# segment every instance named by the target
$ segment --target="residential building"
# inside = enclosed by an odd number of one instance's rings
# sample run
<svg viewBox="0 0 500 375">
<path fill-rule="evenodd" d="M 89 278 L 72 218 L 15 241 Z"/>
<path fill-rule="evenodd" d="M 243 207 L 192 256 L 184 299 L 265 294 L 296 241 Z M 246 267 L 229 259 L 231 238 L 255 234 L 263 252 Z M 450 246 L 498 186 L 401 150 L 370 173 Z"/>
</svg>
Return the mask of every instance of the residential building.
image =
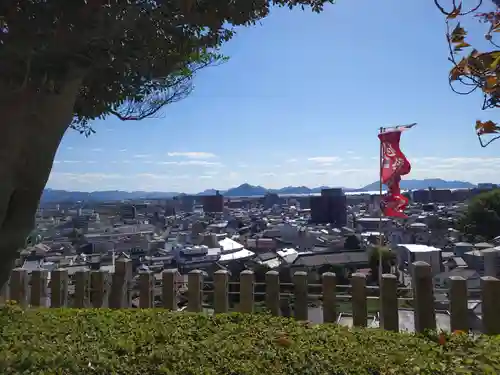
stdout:
<svg viewBox="0 0 500 375">
<path fill-rule="evenodd" d="M 205 196 L 202 197 L 203 211 L 203 212 L 208 213 L 219 213 L 223 212 L 224 208 L 224 197 L 217 191 L 215 195 Z"/>
</svg>

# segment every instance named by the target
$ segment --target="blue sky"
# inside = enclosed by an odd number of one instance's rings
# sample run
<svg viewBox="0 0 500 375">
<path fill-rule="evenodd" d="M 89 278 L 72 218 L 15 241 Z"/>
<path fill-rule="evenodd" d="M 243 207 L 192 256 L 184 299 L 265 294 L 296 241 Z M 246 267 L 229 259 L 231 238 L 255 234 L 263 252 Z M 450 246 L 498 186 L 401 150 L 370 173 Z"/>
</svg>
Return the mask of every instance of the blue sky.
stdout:
<svg viewBox="0 0 500 375">
<path fill-rule="evenodd" d="M 196 192 L 208 188 L 224 189 L 246 182 L 272 188 L 290 185 L 358 187 L 376 181 L 378 172 L 377 161 L 378 154 L 377 127 L 415 122 L 420 125 L 403 134 L 402 147 L 415 168 L 407 178 L 439 177 L 477 182 L 500 182 L 496 169 L 500 164 L 500 144 L 484 149 L 479 146 L 472 127 L 476 119 L 497 119 L 498 113 L 480 111 L 481 96 L 458 96 L 451 91 L 446 80 L 449 68 L 443 18 L 430 1 L 367 0 L 339 0 L 322 14 L 277 9 L 257 26 L 239 30 L 237 36 L 222 49 L 231 59 L 222 66 L 206 69 L 196 77 L 194 93 L 185 100 L 167 107 L 162 118 L 133 122 L 121 122 L 113 118 L 94 123 L 97 134 L 87 138 L 69 130 L 58 150 L 48 187 L 87 191 L 112 189 L 131 190 Z M 485 28 L 475 23 L 465 24 L 480 41 Z"/>
</svg>

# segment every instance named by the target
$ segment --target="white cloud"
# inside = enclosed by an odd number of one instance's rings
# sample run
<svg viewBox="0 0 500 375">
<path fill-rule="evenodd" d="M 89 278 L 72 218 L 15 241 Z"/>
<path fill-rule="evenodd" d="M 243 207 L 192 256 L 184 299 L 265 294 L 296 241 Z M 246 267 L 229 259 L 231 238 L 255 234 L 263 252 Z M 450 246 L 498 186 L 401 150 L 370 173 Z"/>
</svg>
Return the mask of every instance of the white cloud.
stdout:
<svg viewBox="0 0 500 375">
<path fill-rule="evenodd" d="M 71 180 L 76 181 L 79 183 L 93 183 L 97 181 L 107 180 L 112 179 L 119 179 L 125 177 L 119 174 L 97 173 L 70 173 L 56 172 L 52 172 L 50 176 L 50 180 Z"/>
<path fill-rule="evenodd" d="M 298 160 L 294 158 L 290 158 L 292 159 L 288 159 L 284 162 L 289 163 L 296 163 Z"/>
<path fill-rule="evenodd" d="M 166 154 L 170 157 L 180 157 L 194 159 L 209 159 L 214 158 L 217 156 L 215 154 L 207 152 L 170 152 Z"/>
<path fill-rule="evenodd" d="M 206 169 L 203 173 L 203 175 L 208 175 L 212 176 L 219 175 L 220 170 L 214 169 L 209 170 L 211 169 L 207 170 Z"/>
<path fill-rule="evenodd" d="M 186 179 L 194 177 L 186 174 L 182 175 L 170 175 L 154 173 L 141 173 L 139 174 L 133 175 L 132 178 L 136 178 L 158 180 L 163 180 L 182 179 Z"/>
<path fill-rule="evenodd" d="M 129 160 L 113 160 L 109 162 L 109 163 L 113 164 L 117 164 L 121 163 L 125 164 L 129 164 L 132 162 Z M 134 163 L 136 163 L 135 160 Z"/>
<path fill-rule="evenodd" d="M 165 180 L 169 178 L 170 176 L 165 175 L 161 174 L 145 173 L 139 173 L 141 174 L 136 174 L 134 177 L 141 179 L 148 179 L 161 180 Z"/>
<path fill-rule="evenodd" d="M 455 169 L 459 171 L 468 172 L 479 169 L 484 169 L 485 166 L 495 168 L 500 166 L 500 157 L 419 157 L 413 158 L 407 156 L 411 164 L 418 168 L 441 169 Z"/>
<path fill-rule="evenodd" d="M 90 150 L 93 152 L 102 152 L 103 151 L 102 148 L 94 148 Z"/>
<path fill-rule="evenodd" d="M 230 181 L 232 181 L 239 180 L 240 176 L 240 173 L 233 171 L 229 172 L 222 175 L 220 177 L 221 180 Z M 242 181 L 241 183 L 245 182 L 249 182 L 247 181 Z"/>
<path fill-rule="evenodd" d="M 415 157 L 410 159 L 414 162 L 425 162 L 429 161 L 440 160 L 440 158 L 436 157 Z"/>
<path fill-rule="evenodd" d="M 331 171 L 329 170 L 319 169 L 315 169 L 313 170 L 309 170 L 305 173 L 309 174 L 320 175 L 324 175 L 331 174 Z"/>
<path fill-rule="evenodd" d="M 162 165 L 178 165 L 185 166 L 189 165 L 200 166 L 221 166 L 222 164 L 218 162 L 210 162 L 202 160 L 190 160 L 186 161 L 167 161 L 157 162 L 157 164 Z"/>
<path fill-rule="evenodd" d="M 190 160 L 192 161 L 181 162 L 178 164 L 183 165 L 192 165 L 209 166 L 219 166 L 222 164 L 218 162 L 210 162 L 199 160 Z"/>
<path fill-rule="evenodd" d="M 61 163 L 72 164 L 81 163 L 81 161 L 73 160 L 64 160 L 60 162 L 63 162 Z"/>
<path fill-rule="evenodd" d="M 412 170 L 408 178 L 442 178 L 448 180 L 461 180 L 475 183 L 480 182 L 499 182 L 496 175 L 496 172 L 500 166 L 500 157 L 429 157 L 407 157 L 412 165 Z"/>
<path fill-rule="evenodd" d="M 150 154 L 137 154 L 132 156 L 134 157 L 132 158 L 138 158 L 140 159 L 152 157 L 151 156 Z"/>
<path fill-rule="evenodd" d="M 73 151 L 73 147 L 66 147 L 66 149 L 71 151 L 72 149 Z"/>
<path fill-rule="evenodd" d="M 110 180 L 121 179 L 125 180 L 146 179 L 159 180 L 182 179 L 191 178 L 194 176 L 186 175 L 171 175 L 152 173 L 124 174 L 98 173 L 76 173 L 56 172 L 52 172 L 49 178 L 60 180 L 62 179 L 67 180 L 77 180 L 80 182 L 87 182 L 91 181 L 94 182 L 97 180 Z"/>
<path fill-rule="evenodd" d="M 229 164 L 233 169 L 218 167 L 222 165 L 213 160 L 188 159 L 160 161 L 152 160 L 154 164 L 146 164 L 140 159 L 124 160 L 116 159 L 109 174 L 101 169 L 101 165 L 110 162 L 103 162 L 96 158 L 96 164 L 84 160 L 78 166 L 79 170 L 84 167 L 91 170 L 84 170 L 80 173 L 59 173 L 60 168 L 65 168 L 71 171 L 77 161 L 55 161 L 55 171 L 49 181 L 49 187 L 68 190 L 123 190 L 134 191 L 147 186 L 146 190 L 165 191 L 198 192 L 208 188 L 225 189 L 247 182 L 251 184 L 274 188 L 303 185 L 313 187 L 324 185 L 331 186 L 360 187 L 376 181 L 378 174 L 378 158 L 363 157 L 359 160 L 353 160 L 348 157 L 341 162 L 330 162 L 333 157 L 324 157 L 313 163 L 303 164 L 301 160 L 296 164 L 284 163 L 279 167 L 271 163 L 251 163 L 248 169 L 241 169 L 237 161 Z M 402 179 L 442 178 L 448 180 L 460 180 L 474 183 L 487 182 L 500 183 L 500 178 L 496 172 L 500 166 L 500 157 L 486 157 L 480 156 L 458 157 L 412 156 L 411 154 L 407 156 L 412 165 L 412 172 Z M 135 171 L 131 173 L 125 163 L 133 163 Z M 184 166 L 193 166 L 193 168 L 184 168 Z M 164 169 L 159 165 L 165 165 Z"/>
<path fill-rule="evenodd" d="M 128 150 L 126 149 L 120 149 L 119 152 L 125 152 Z"/>
<path fill-rule="evenodd" d="M 342 160 L 341 159 L 340 157 L 332 156 L 320 156 L 316 157 L 311 157 L 307 159 L 309 161 L 322 164 L 327 163 L 332 163 L 338 161 Z"/>
</svg>

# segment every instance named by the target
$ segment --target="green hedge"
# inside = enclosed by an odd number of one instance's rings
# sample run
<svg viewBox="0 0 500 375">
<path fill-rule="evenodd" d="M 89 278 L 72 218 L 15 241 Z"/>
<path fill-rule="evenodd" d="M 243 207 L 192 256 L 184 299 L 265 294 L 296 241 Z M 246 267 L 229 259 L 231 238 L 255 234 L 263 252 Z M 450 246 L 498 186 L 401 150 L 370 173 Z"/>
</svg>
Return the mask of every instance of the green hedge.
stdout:
<svg viewBox="0 0 500 375">
<path fill-rule="evenodd" d="M 0 308 L 0 374 L 103 374 L 177 374 L 181 375 L 212 374 L 216 375 L 271 374 L 301 375 L 306 374 L 373 374 L 500 374 L 500 339 L 484 337 L 473 339 L 465 335 L 453 335 L 447 338 L 446 344 L 436 338 L 385 332 L 381 330 L 350 330 L 332 325 L 311 325 L 261 314 L 251 315 L 231 314 L 214 317 L 184 313 L 169 313 L 165 311 L 132 309 L 116 311 L 107 310 L 45 309 L 23 311 L 15 307 Z"/>
</svg>

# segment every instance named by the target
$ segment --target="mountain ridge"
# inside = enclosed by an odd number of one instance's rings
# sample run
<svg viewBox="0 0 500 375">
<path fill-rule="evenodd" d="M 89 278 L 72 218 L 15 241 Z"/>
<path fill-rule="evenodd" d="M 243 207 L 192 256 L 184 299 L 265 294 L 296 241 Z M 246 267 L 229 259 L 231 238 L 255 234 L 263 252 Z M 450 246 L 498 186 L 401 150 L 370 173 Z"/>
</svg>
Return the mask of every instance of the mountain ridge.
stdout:
<svg viewBox="0 0 500 375">
<path fill-rule="evenodd" d="M 201 196 L 212 195 L 216 193 L 217 189 L 207 189 L 201 192 L 194 194 L 186 194 L 179 192 L 169 192 L 123 191 L 119 190 L 87 192 L 75 191 L 70 191 L 46 188 L 43 193 L 41 201 L 45 203 L 69 201 L 115 201 L 139 199 L 166 199 L 181 195 L 192 195 Z M 311 188 L 304 186 L 289 186 L 277 189 L 268 189 L 262 186 L 254 185 L 248 183 L 244 183 L 236 187 L 231 188 L 225 191 L 221 190 L 219 192 L 224 195 L 229 197 L 248 196 L 260 196 L 269 193 L 286 194 L 290 195 L 297 194 L 313 194 L 320 193 L 321 189 L 329 187 L 323 186 Z M 413 179 L 401 181 L 401 188 L 407 190 L 413 190 L 426 189 L 430 187 L 438 189 L 465 189 L 477 187 L 476 185 L 465 181 L 448 181 L 441 179 L 427 179 L 419 180 Z M 347 192 L 356 192 L 379 191 L 379 182 L 376 181 L 361 188 L 342 188 Z"/>
</svg>

